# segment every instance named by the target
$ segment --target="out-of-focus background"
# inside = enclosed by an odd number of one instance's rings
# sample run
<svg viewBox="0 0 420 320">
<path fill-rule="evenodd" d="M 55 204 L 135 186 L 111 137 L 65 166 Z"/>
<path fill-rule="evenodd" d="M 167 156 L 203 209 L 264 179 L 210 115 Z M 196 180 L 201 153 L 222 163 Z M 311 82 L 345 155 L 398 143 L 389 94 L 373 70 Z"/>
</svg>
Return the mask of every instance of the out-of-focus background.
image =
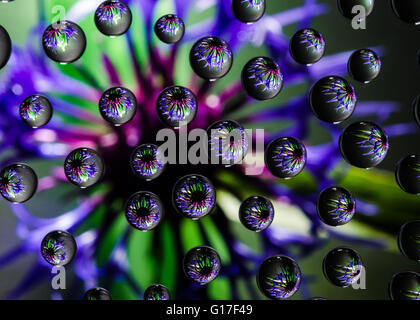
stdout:
<svg viewBox="0 0 420 320">
<path fill-rule="evenodd" d="M 303 260 L 299 261 L 304 277 L 311 279 L 309 288 L 313 296 L 319 296 L 329 299 L 387 299 L 387 284 L 395 272 L 406 270 L 420 271 L 420 263 L 411 261 L 402 255 L 397 248 L 396 235 L 400 226 L 406 219 L 404 203 L 420 216 L 420 207 L 416 197 L 403 193 L 389 177 L 399 159 L 408 154 L 420 154 L 419 131 L 407 135 L 391 138 L 388 156 L 376 170 L 377 182 L 367 193 L 367 197 L 386 202 L 389 194 L 401 199 L 401 205 L 388 206 L 388 212 L 380 212 L 374 216 L 365 216 L 351 223 L 361 237 L 372 240 L 386 239 L 390 245 L 383 249 L 369 248 L 360 243 L 348 244 L 342 241 L 332 240 Z M 358 101 L 378 100 L 399 102 L 400 106 L 397 112 L 381 125 L 386 126 L 396 123 L 414 123 L 411 105 L 412 101 L 420 92 L 420 67 L 417 63 L 416 53 L 419 48 L 420 28 L 406 24 L 395 17 L 387 1 L 380 0 L 376 1 L 374 11 L 368 18 L 366 30 L 353 30 L 350 21 L 341 16 L 333 0 L 322 0 L 317 2 L 329 5 L 328 13 L 315 17 L 311 26 L 322 33 L 326 42 L 326 55 L 368 47 L 378 48 L 381 53 L 382 69 L 379 77 L 371 83 L 366 85 L 352 81 L 357 93 Z M 335 287 L 326 280 L 322 273 L 322 259 L 330 249 L 343 244 L 353 247 L 360 255 L 366 268 L 366 290 L 343 289 Z M 10 3 L 0 3 L 0 24 L 8 30 L 14 45 L 25 49 L 24 45 L 30 41 L 36 41 L 40 43 L 40 39 L 30 39 L 31 35 L 30 31 L 39 23 L 40 11 L 40 0 L 16 0 Z M 40 258 L 35 254 L 26 254 L 0 269 L 0 298 L 5 298 L 7 293 L 19 283 L 32 263 Z M 1 199 L 0 204 L 0 255 L 21 242 L 16 235 L 16 220 L 5 200 Z M 66 190 L 58 189 L 55 195 L 34 198 L 30 207 L 42 217 L 49 217 L 50 207 L 57 203 L 63 204 L 62 197 Z M 250 47 L 245 53 L 235 56 L 235 64 L 230 74 L 216 85 L 221 87 L 233 79 L 238 78 L 243 64 L 250 58 L 264 52 L 263 48 Z M 267 14 L 272 14 L 302 5 L 304 0 L 267 0 Z M 24 292 L 21 299 L 51 299 L 50 284 L 47 280 L 39 285 Z M 356 189 L 366 183 L 362 170 L 354 169 L 354 174 L 345 184 Z M 317 143 L 327 140 L 327 135 L 321 128 L 317 128 L 317 120 L 313 118 L 313 131 L 309 141 Z M 298 26 L 292 23 L 283 30 L 287 35 L 292 36 Z M 47 169 L 40 159 L 32 162 L 40 171 Z M 295 94 L 307 93 L 307 88 L 295 88 Z M 281 94 L 277 99 L 279 104 L 288 97 Z M 352 118 L 339 125 L 344 127 L 355 120 Z M 68 281 L 76 277 L 73 272 L 69 270 Z M 367 222 L 376 228 L 364 228 L 363 222 Z M 75 203 L 66 203 L 67 208 L 71 208 Z M 277 123 L 268 123 L 268 127 L 275 127 Z M 252 246 L 252 237 L 248 237 L 249 245 Z M 245 234 L 245 242 L 248 234 L 241 229 Z M 191 22 L 186 18 L 187 26 Z M 190 20 L 199 19 L 191 16 Z M 294 299 L 301 298 L 297 294 Z"/>
</svg>

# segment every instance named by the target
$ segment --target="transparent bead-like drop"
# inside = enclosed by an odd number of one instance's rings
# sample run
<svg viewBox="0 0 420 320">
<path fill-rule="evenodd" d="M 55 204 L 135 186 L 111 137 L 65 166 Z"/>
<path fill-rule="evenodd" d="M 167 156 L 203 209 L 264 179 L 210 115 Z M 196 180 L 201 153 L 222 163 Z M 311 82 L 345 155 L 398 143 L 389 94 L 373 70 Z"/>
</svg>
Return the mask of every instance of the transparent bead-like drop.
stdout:
<svg viewBox="0 0 420 320">
<path fill-rule="evenodd" d="M 362 264 L 361 259 L 358 253 L 352 249 L 344 247 L 338 247 L 328 252 L 323 261 L 323 271 L 325 276 L 330 282 L 336 286 L 341 287 L 345 287 L 349 286 L 354 283 L 360 278 L 362 271 Z"/>
<path fill-rule="evenodd" d="M 37 188 L 38 183 L 38 179 L 36 174 L 32 168 L 24 164 L 13 164 L 4 168 L 0 173 L 0 191 L 2 196 L 7 200 L 14 203 L 22 203 L 29 200 L 35 193 Z"/>
<path fill-rule="evenodd" d="M 243 201 L 240 207 L 239 212 L 239 218 L 241 222 L 246 228 L 250 230 L 259 232 L 269 227 L 273 221 L 274 215 L 274 209 L 273 205 L 270 200 L 262 196 L 251 196 Z"/>
<path fill-rule="evenodd" d="M 146 191 L 142 191 L 134 194 L 127 200 L 125 207 L 125 214 L 126 218 L 130 225 L 139 230 L 144 231 L 148 231 L 154 229 L 159 224 L 163 217 L 164 213 L 164 208 L 162 203 L 158 196 L 153 193 Z"/>
<path fill-rule="evenodd" d="M 186 277 L 190 280 L 201 285 L 207 284 L 213 280 L 217 277 L 220 271 L 221 266 L 221 262 L 220 258 L 218 254 L 213 248 L 205 246 L 200 246 L 194 248 L 187 252 L 184 258 L 183 262 L 183 266 Z"/>
<path fill-rule="evenodd" d="M 79 148 L 74 150 L 69 154 L 65 160 L 64 166 L 64 170 L 67 178 L 70 182 L 82 188 L 86 188 L 91 186 L 97 183 L 102 177 L 104 173 L 104 165 L 103 161 L 101 157 L 95 150 L 88 148 Z"/>
<path fill-rule="evenodd" d="M 334 76 L 328 76 L 317 81 L 310 90 L 309 100 L 312 111 L 317 118 L 323 121 L 336 124 L 348 119 L 353 114 L 357 101 L 356 95 L 353 85 L 342 77 Z"/>
<path fill-rule="evenodd" d="M 216 193 L 213 184 L 204 176 L 191 174 L 180 178 L 174 187 L 172 198 L 173 203 L 177 211 L 184 216 L 195 220 L 204 217 L 212 211 L 216 204 Z"/>
<path fill-rule="evenodd" d="M 46 54 L 49 58 L 58 63 L 65 64 L 73 62 L 79 59 L 86 49 L 86 37 L 82 29 L 76 24 L 70 21 L 65 20 L 54 23 L 47 27 L 43 34 L 42 41 L 43 47 Z"/>
<path fill-rule="evenodd" d="M 105 35 L 110 36 L 118 36 L 123 34 L 127 32 L 131 25 L 132 21 L 132 14 L 130 9 L 123 1 L 115 0 L 105 1 L 99 5 L 95 13 L 94 21 L 99 31 Z"/>
<path fill-rule="evenodd" d="M 41 246 L 41 254 L 45 261 L 51 265 L 56 266 L 62 266 L 66 265 L 72 261 L 76 253 L 77 249 L 75 240 L 71 234 L 65 231 L 53 231 L 47 234 L 42 241 Z"/>
<path fill-rule="evenodd" d="M 33 128 L 38 128 L 43 126 L 47 124 L 50 120 L 53 114 L 53 110 L 52 106 L 50 102 L 46 97 L 39 95 L 32 95 L 23 100 L 19 107 L 19 113 L 21 118 L 24 123 Z"/>
<path fill-rule="evenodd" d="M 173 44 L 179 42 L 183 38 L 185 30 L 185 26 L 183 20 L 177 16 L 172 14 L 167 15 L 163 16 L 156 21 L 154 29 L 157 36 L 162 42 L 169 44 Z"/>
<path fill-rule="evenodd" d="M 257 284 L 261 292 L 267 297 L 274 300 L 286 299 L 292 297 L 299 289 L 302 277 L 300 269 L 297 263 L 292 258 L 282 255 L 276 255 L 264 260 L 260 266 L 257 273 Z"/>
<path fill-rule="evenodd" d="M 339 144 L 340 150 L 343 157 L 347 162 L 354 166 L 361 168 L 369 168 L 377 166 L 384 160 L 389 148 L 389 141 L 387 136 L 383 129 L 376 124 L 371 122 L 364 121 L 351 124 L 343 131 L 340 137 Z"/>
<path fill-rule="evenodd" d="M 306 164 L 307 155 L 305 146 L 298 140 L 292 137 L 282 137 L 272 141 L 268 146 L 265 152 L 265 163 L 267 168 L 271 173 L 273 175 L 279 178 L 288 179 L 297 176 L 304 168 Z"/>
<path fill-rule="evenodd" d="M 267 100 L 272 99 L 280 93 L 283 87 L 284 77 L 279 65 L 273 60 L 267 57 L 256 57 L 247 62 L 242 71 L 241 77 L 242 81 L 242 85 L 248 95 L 257 100 Z"/>
<path fill-rule="evenodd" d="M 233 53 L 227 42 L 220 38 L 211 36 L 202 38 L 194 44 L 190 52 L 190 64 L 195 73 L 201 77 L 208 80 L 215 80 L 223 77 L 230 71 L 233 61 Z"/>
</svg>

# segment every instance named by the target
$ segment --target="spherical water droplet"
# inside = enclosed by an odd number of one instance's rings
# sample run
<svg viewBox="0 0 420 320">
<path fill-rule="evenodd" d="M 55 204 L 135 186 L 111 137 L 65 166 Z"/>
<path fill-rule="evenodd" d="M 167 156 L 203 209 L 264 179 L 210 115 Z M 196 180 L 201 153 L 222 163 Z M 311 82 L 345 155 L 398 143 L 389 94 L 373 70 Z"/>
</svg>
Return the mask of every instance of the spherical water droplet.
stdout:
<svg viewBox="0 0 420 320">
<path fill-rule="evenodd" d="M 131 155 L 130 162 L 133 172 L 139 177 L 148 181 L 152 180 L 160 176 L 165 169 L 166 165 L 164 158 L 159 149 L 157 145 L 151 144 L 144 144 L 139 146 L 135 149 Z"/>
<path fill-rule="evenodd" d="M 211 80 L 215 80 L 224 76 L 230 71 L 233 61 L 233 54 L 231 49 L 227 42 L 217 37 L 212 36 L 208 37 L 205 37 L 197 41 L 193 46 L 190 52 L 190 63 L 192 68 L 196 74 L 205 79 Z"/>
<path fill-rule="evenodd" d="M 94 18 L 96 26 L 101 33 L 108 36 L 118 36 L 123 34 L 127 32 L 131 25 L 132 21 L 132 16 L 130 8 L 122 1 L 110 0 L 112 1 L 105 1 L 99 5 L 95 13 L 95 17 Z"/>
<path fill-rule="evenodd" d="M 154 28 L 156 34 L 159 39 L 167 44 L 171 44 L 179 42 L 183 38 L 185 30 L 185 26 L 183 20 L 177 16 L 172 14 L 169 14 L 162 17 L 156 21 Z"/>
<path fill-rule="evenodd" d="M 408 155 L 399 161 L 396 167 L 396 180 L 401 189 L 408 193 L 415 194 L 420 194 L 420 155 Z"/>
<path fill-rule="evenodd" d="M 289 48 L 291 55 L 295 61 L 300 64 L 307 65 L 311 65 L 315 63 L 321 59 L 324 55 L 325 51 L 325 41 L 322 35 L 317 31 L 313 29 L 309 28 L 305 28 L 300 30 L 296 32 L 290 41 Z"/>
<path fill-rule="evenodd" d="M 420 300 L 420 274 L 415 272 L 407 271 L 405 272 L 401 272 L 394 274 L 390 282 L 389 287 L 389 294 L 391 300 Z"/>
<path fill-rule="evenodd" d="M 156 108 L 157 113 L 162 122 L 171 127 L 178 128 L 182 125 L 186 125 L 193 121 L 196 115 L 198 107 L 197 101 L 195 96 L 189 89 L 178 86 L 172 86 L 162 91 L 157 99 Z"/>
<path fill-rule="evenodd" d="M 315 83 L 310 92 L 310 104 L 312 111 L 316 117 L 323 121 L 331 123 L 339 123 L 347 119 L 352 115 L 356 105 L 357 100 L 355 91 L 352 85 L 346 79 L 336 76 L 329 76 L 321 79 Z"/>
<path fill-rule="evenodd" d="M 361 49 L 354 52 L 350 57 L 348 61 L 348 71 L 351 76 L 356 80 L 360 82 L 367 83 L 373 80 L 379 75 L 381 68 L 381 61 L 377 54 L 373 50 L 369 49 Z"/>
<path fill-rule="evenodd" d="M 248 95 L 258 100 L 266 100 L 274 98 L 279 94 L 283 87 L 283 81 L 284 77 L 279 65 L 269 57 L 257 57 L 250 60 L 244 67 L 241 74 L 242 84 Z"/>
<path fill-rule="evenodd" d="M 227 165 L 232 165 L 240 162 L 245 156 L 248 150 L 248 137 L 243 127 L 235 121 L 231 120 L 222 120 L 214 123 L 207 129 L 209 142 L 209 146 L 211 162 L 221 163 Z"/>
<path fill-rule="evenodd" d="M 135 95 L 129 90 L 125 88 L 119 87 L 114 87 L 105 91 L 102 95 L 99 101 L 99 110 L 103 118 L 110 123 L 116 126 L 124 124 L 128 122 L 135 116 L 137 109 L 137 101 Z"/>
<path fill-rule="evenodd" d="M 408 258 L 416 261 L 420 261 L 420 219 L 415 221 L 411 221 L 404 224 L 400 229 L 398 239 L 398 244 L 401 252 Z"/>
<path fill-rule="evenodd" d="M 240 21 L 246 23 L 253 23 L 261 19 L 265 12 L 266 6 L 265 0 L 232 0 L 232 10 L 236 18 Z"/>
<path fill-rule="evenodd" d="M 326 278 L 333 284 L 340 287 L 346 287 L 356 282 L 360 278 L 362 270 L 362 263 L 360 257 L 357 252 L 352 249 L 344 247 L 338 247 L 328 252 L 323 261 L 323 271 Z"/>
<path fill-rule="evenodd" d="M 144 300 L 170 300 L 170 293 L 168 289 L 163 285 L 159 284 L 155 284 L 150 286 L 145 290 L 144 295 Z"/>
<path fill-rule="evenodd" d="M 374 6 L 374 0 L 337 0 L 338 9 L 343 16 L 347 18 L 352 19 L 359 13 L 360 15 L 359 11 L 356 11 L 356 13 L 352 13 L 354 5 L 355 6 L 363 6 L 365 9 L 365 13 L 366 17 L 370 15 L 372 13 Z"/>
<path fill-rule="evenodd" d="M 174 206 L 179 213 L 187 217 L 195 220 L 201 218 L 210 213 L 216 204 L 216 193 L 213 184 L 204 176 L 191 174 L 183 177 L 174 185 L 172 198 Z"/>
<path fill-rule="evenodd" d="M 283 255 L 276 255 L 264 260 L 258 270 L 257 277 L 257 284 L 260 290 L 266 297 L 277 300 L 290 298 L 292 296 L 298 291 L 301 281 L 301 272 L 297 263 L 292 259 Z"/>
<path fill-rule="evenodd" d="M 383 129 L 374 123 L 363 121 L 361 122 L 356 122 L 348 126 L 341 134 L 339 142 L 340 150 L 343 157 L 347 162 L 354 166 L 361 168 L 369 168 L 374 167 L 380 164 L 386 156 L 389 146 L 388 138 Z"/>
<path fill-rule="evenodd" d="M 221 266 L 221 262 L 220 258 L 218 254 L 213 248 L 206 246 L 198 246 L 188 251 L 184 257 L 183 264 L 184 271 L 187 278 L 192 281 L 201 285 L 207 284 L 213 280 L 218 276 Z"/>
<path fill-rule="evenodd" d="M 102 178 L 104 171 L 104 165 L 103 161 L 101 157 L 96 151 L 89 148 L 79 148 L 74 150 L 69 154 L 65 160 L 64 167 L 65 173 L 68 180 L 81 188 L 86 188 L 91 186 L 98 182 Z"/>
<path fill-rule="evenodd" d="M 298 140 L 292 137 L 282 137 L 272 141 L 268 146 L 265 152 L 265 163 L 268 170 L 275 176 L 281 178 L 291 178 L 299 174 L 304 168 L 306 163 L 307 155 L 305 146 Z"/>
<path fill-rule="evenodd" d="M 413 106 L 413 107 L 414 118 L 416 122 L 420 127 L 420 95 L 414 99 L 412 104 Z"/>
<path fill-rule="evenodd" d="M 113 300 L 109 291 L 101 287 L 96 287 L 88 290 L 84 295 L 84 300 Z"/>
<path fill-rule="evenodd" d="M 47 234 L 43 239 L 41 245 L 41 253 L 46 262 L 54 266 L 63 266 L 71 262 L 75 255 L 77 250 L 77 246 L 75 240 L 71 234 L 65 231 L 53 231 Z"/>
<path fill-rule="evenodd" d="M 0 69 L 2 69 L 7 63 L 10 57 L 12 48 L 12 44 L 11 39 L 7 31 L 0 24 Z"/>
<path fill-rule="evenodd" d="M 416 24 L 416 25 L 420 23 L 420 2 L 415 0 L 391 0 L 391 5 L 394 12 L 400 19 L 408 23 L 412 24 Z"/>
<path fill-rule="evenodd" d="M 79 59 L 86 49 L 86 37 L 82 29 L 76 24 L 65 19 L 64 21 L 60 21 L 47 27 L 43 34 L 42 41 L 44 50 L 47 56 L 54 61 L 63 64 L 71 63 Z"/>
<path fill-rule="evenodd" d="M 125 207 L 125 215 L 129 223 L 136 229 L 144 231 L 148 231 L 154 229 L 160 222 L 163 217 L 164 213 L 164 209 L 163 205 L 158 196 L 150 192 L 145 191 L 141 191 L 134 194 L 127 200 Z"/>
<path fill-rule="evenodd" d="M 32 128 L 36 128 L 41 127 L 45 125 L 49 122 L 51 118 L 53 113 L 53 109 L 51 104 L 49 100 L 45 97 L 40 95 L 31 95 L 24 100 L 20 105 L 19 109 L 19 113 L 22 121 Z"/>
<path fill-rule="evenodd" d="M 37 176 L 32 168 L 24 164 L 13 164 L 4 168 L 0 173 L 0 191 L 3 197 L 7 200 L 14 203 L 21 203 L 26 201 L 30 199 L 35 193 L 37 188 L 38 180 Z"/>
<path fill-rule="evenodd" d="M 355 201 L 352 196 L 350 192 L 344 188 L 340 187 L 329 187 L 321 192 L 318 198 L 317 203 L 317 212 L 319 217 L 322 221 L 328 225 L 333 226 L 338 226 L 343 225 L 347 223 L 353 218 L 355 211 L 356 206 Z"/>
<path fill-rule="evenodd" d="M 274 209 L 273 205 L 270 200 L 264 197 L 260 196 L 251 196 L 243 201 L 240 207 L 239 212 L 239 218 L 241 222 L 244 226 L 250 230 L 259 232 L 269 227 L 273 221 L 274 215 Z"/>
</svg>

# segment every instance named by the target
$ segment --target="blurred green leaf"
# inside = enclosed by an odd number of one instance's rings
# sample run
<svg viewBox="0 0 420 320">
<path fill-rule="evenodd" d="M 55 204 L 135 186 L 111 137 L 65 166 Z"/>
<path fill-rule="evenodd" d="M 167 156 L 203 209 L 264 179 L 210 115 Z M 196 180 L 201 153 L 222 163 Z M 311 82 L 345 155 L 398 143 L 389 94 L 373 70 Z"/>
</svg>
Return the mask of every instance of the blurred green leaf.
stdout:
<svg viewBox="0 0 420 320">
<path fill-rule="evenodd" d="M 123 213 L 120 213 L 111 226 L 108 230 L 103 239 L 99 242 L 98 247 L 96 253 L 96 258 L 98 266 L 102 266 L 106 263 L 115 247 L 123 235 L 127 227 L 127 222 Z"/>
<path fill-rule="evenodd" d="M 157 263 L 157 258 L 152 246 L 153 233 L 149 231 L 145 231 L 145 232 L 133 229 L 128 239 L 127 250 L 129 265 L 129 272 L 140 287 L 144 289 L 156 281 L 157 270 L 158 270 L 160 264 Z"/>
<path fill-rule="evenodd" d="M 193 248 L 194 247 L 199 246 L 204 244 L 204 241 L 202 237 L 200 229 L 198 225 L 198 221 L 194 221 L 190 219 L 186 218 L 185 218 L 181 221 L 180 226 L 181 240 L 184 251 L 184 253 Z"/>
<path fill-rule="evenodd" d="M 139 300 L 139 298 L 129 285 L 128 286 L 126 282 L 118 280 L 117 280 L 112 283 L 112 284 L 110 292 L 113 299 L 116 300 Z"/>
<path fill-rule="evenodd" d="M 221 234 L 218 230 L 217 227 L 209 215 L 199 220 L 202 225 L 206 235 L 209 240 L 210 244 L 216 251 L 219 255 L 222 261 L 222 264 L 229 264 L 231 259 L 228 247 Z"/>
<path fill-rule="evenodd" d="M 224 277 L 217 277 L 217 278 L 208 284 L 208 290 L 209 298 L 213 300 L 228 300 L 232 298 L 231 295 L 231 288 L 230 283 L 228 279 Z"/>
<path fill-rule="evenodd" d="M 400 189 L 395 180 L 394 174 L 390 172 L 377 169 L 366 170 L 352 167 L 339 184 L 348 189 L 353 195 L 366 201 L 374 204 L 379 207 L 379 214 L 375 216 L 366 216 L 356 215 L 355 218 L 366 223 L 373 224 L 378 228 L 390 232 L 394 232 L 405 222 L 412 219 L 419 219 L 420 198 L 418 196 L 409 194 Z"/>
<path fill-rule="evenodd" d="M 178 271 L 179 260 L 177 254 L 175 242 L 175 236 L 173 232 L 172 228 L 168 223 L 164 222 L 159 228 L 161 228 L 162 246 L 162 250 L 163 254 L 162 261 L 160 268 L 160 272 L 161 274 L 159 282 L 167 287 L 171 293 L 175 289 L 176 281 L 176 275 Z"/>
</svg>

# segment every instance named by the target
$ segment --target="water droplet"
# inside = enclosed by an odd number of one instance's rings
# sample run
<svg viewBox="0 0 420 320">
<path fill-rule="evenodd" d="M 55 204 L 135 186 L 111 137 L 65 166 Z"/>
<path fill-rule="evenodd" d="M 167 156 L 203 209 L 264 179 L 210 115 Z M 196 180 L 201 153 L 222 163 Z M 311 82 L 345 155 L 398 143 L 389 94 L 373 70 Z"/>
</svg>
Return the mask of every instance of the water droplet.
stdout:
<svg viewBox="0 0 420 320">
<path fill-rule="evenodd" d="M 148 231 L 154 229 L 160 222 L 163 217 L 164 213 L 163 205 L 158 196 L 150 192 L 145 191 L 141 191 L 134 194 L 127 200 L 125 207 L 125 215 L 129 223 L 135 228 L 142 231 Z"/>
<path fill-rule="evenodd" d="M 208 80 L 215 80 L 224 76 L 230 71 L 233 60 L 233 53 L 227 42 L 217 37 L 210 36 L 202 38 L 194 44 L 190 52 L 190 64 L 195 73 L 201 77 Z"/>
<path fill-rule="evenodd" d="M 103 161 L 101 157 L 96 151 L 89 148 L 79 148 L 74 150 L 69 154 L 65 160 L 64 167 L 65 173 L 68 180 L 81 188 L 86 188 L 91 186 L 95 184 L 102 178 L 104 171 L 104 165 Z"/>
<path fill-rule="evenodd" d="M 268 170 L 275 176 L 281 178 L 292 178 L 299 174 L 304 168 L 306 163 L 307 155 L 305 146 L 298 140 L 292 137 L 282 137 L 272 141 L 268 146 L 265 152 L 265 163 Z"/>
<path fill-rule="evenodd" d="M 408 193 L 415 194 L 420 194 L 420 156 L 416 155 L 408 155 L 400 160 L 397 165 L 395 174 L 397 182 L 401 189 Z"/>
<path fill-rule="evenodd" d="M 183 262 L 183 266 L 186 277 L 190 280 L 201 285 L 207 284 L 213 280 L 218 276 L 221 266 L 221 262 L 220 258 L 218 254 L 213 248 L 205 246 L 198 246 L 188 251 L 185 256 Z"/>
<path fill-rule="evenodd" d="M 77 246 L 75 240 L 71 234 L 65 231 L 53 231 L 47 234 L 43 239 L 41 245 L 41 254 L 47 263 L 54 266 L 63 266 L 71 262 L 75 255 L 77 250 Z"/>
<path fill-rule="evenodd" d="M 182 125 L 186 125 L 193 121 L 196 115 L 198 106 L 195 95 L 188 89 L 180 86 L 172 86 L 167 88 L 161 92 L 157 100 L 156 107 L 156 111 L 162 122 L 171 127 L 178 128 Z"/>
<path fill-rule="evenodd" d="M 355 91 L 352 85 L 346 79 L 336 76 L 329 76 L 321 79 L 314 84 L 310 92 L 310 104 L 312 111 L 316 117 L 323 121 L 331 123 L 339 123 L 347 119 L 353 114 L 357 100 Z"/>
<path fill-rule="evenodd" d="M 154 28 L 156 34 L 159 39 L 167 44 L 171 44 L 179 42 L 184 36 L 185 28 L 183 20 L 177 16 L 172 14 L 167 15 L 163 16 L 156 21 Z"/>
<path fill-rule="evenodd" d="M 412 24 L 416 24 L 416 25 L 420 23 L 420 3 L 419 1 L 407 0 L 391 0 L 391 5 L 393 10 L 397 17 L 406 22 Z"/>
<path fill-rule="evenodd" d="M 276 255 L 264 260 L 258 270 L 257 277 L 257 284 L 260 290 L 266 297 L 277 300 L 290 298 L 292 296 L 297 292 L 300 286 L 301 278 L 301 272 L 297 263 L 289 257 L 282 255 Z"/>
<path fill-rule="evenodd" d="M 19 113 L 22 121 L 32 128 L 36 128 L 41 127 L 45 125 L 49 122 L 51 118 L 53 113 L 53 109 L 51 104 L 49 100 L 45 97 L 40 95 L 31 95 L 23 100 L 19 108 Z"/>
<path fill-rule="evenodd" d="M 163 156 L 159 150 L 158 146 L 151 144 L 143 144 L 134 149 L 133 153 L 131 155 L 130 162 L 133 172 L 139 177 L 148 181 L 152 180 L 156 178 L 162 174 L 166 167 L 166 164 Z"/>
<path fill-rule="evenodd" d="M 215 162 L 227 165 L 232 165 L 240 162 L 245 156 L 248 150 L 248 137 L 243 127 L 238 122 L 231 120 L 221 120 L 223 121 L 218 121 L 209 126 L 207 130 L 208 134 L 210 154 L 211 159 Z"/>
<path fill-rule="evenodd" d="M 257 100 L 266 100 L 274 98 L 279 94 L 283 87 L 283 81 L 284 77 L 279 65 L 269 57 L 256 57 L 247 62 L 243 69 L 241 74 L 242 84 L 248 95 Z"/>
<path fill-rule="evenodd" d="M 64 21 L 60 21 L 47 27 L 43 34 L 42 41 L 43 47 L 46 54 L 49 58 L 58 63 L 65 64 L 73 62 L 79 59 L 86 49 L 86 38 L 82 29 L 76 24 L 65 19 Z"/>
<path fill-rule="evenodd" d="M 128 122 L 135 116 L 137 109 L 137 101 L 135 95 L 129 90 L 125 88 L 119 87 L 114 87 L 105 91 L 102 95 L 99 101 L 99 110 L 103 118 L 108 122 L 116 126 L 124 124 Z"/>
<path fill-rule="evenodd" d="M 414 99 L 412 104 L 413 108 L 414 118 L 417 124 L 420 126 L 420 95 Z"/>
<path fill-rule="evenodd" d="M 0 191 L 3 197 L 7 200 L 14 203 L 21 203 L 26 201 L 30 199 L 35 193 L 37 188 L 38 180 L 37 176 L 32 168 L 24 164 L 13 164 L 4 168 L 0 173 Z"/>
<path fill-rule="evenodd" d="M 7 63 L 10 57 L 12 48 L 12 44 L 11 39 L 7 31 L 0 24 L 0 69 L 2 69 Z"/>
<path fill-rule="evenodd" d="M 211 182 L 204 176 L 191 174 L 183 177 L 175 184 L 172 197 L 174 206 L 180 214 L 187 217 L 195 220 L 201 218 L 210 213 L 216 204 L 216 194 L 215 189 Z"/>
<path fill-rule="evenodd" d="M 315 63 L 321 59 L 324 55 L 325 51 L 325 41 L 322 35 L 317 31 L 313 29 L 309 28 L 305 28 L 300 30 L 296 32 L 290 41 L 289 50 L 290 48 L 290 53 L 294 60 L 300 64 L 307 65 L 311 65 Z"/>
<path fill-rule="evenodd" d="M 352 19 L 358 14 L 352 12 L 354 6 L 363 6 L 365 9 L 366 17 L 370 15 L 372 13 L 374 6 L 374 0 L 337 0 L 338 9 L 343 16 L 350 19 Z"/>
<path fill-rule="evenodd" d="M 369 49 L 361 49 L 354 52 L 350 57 L 348 61 L 348 71 L 351 76 L 356 80 L 360 82 L 367 83 L 373 80 L 379 75 L 381 68 L 381 61 L 377 54 L 373 50 Z"/>
<path fill-rule="evenodd" d="M 240 21 L 246 23 L 253 23 L 261 19 L 265 12 L 266 6 L 265 0 L 232 0 L 232 10 L 236 18 Z"/>
<path fill-rule="evenodd" d="M 113 1 L 105 1 L 99 5 L 95 13 L 95 18 L 94 18 L 96 26 L 101 33 L 108 36 L 118 36 L 123 34 L 127 32 L 131 25 L 132 21 L 132 16 L 130 8 L 122 1 L 111 0 Z"/>
<path fill-rule="evenodd" d="M 319 217 L 322 221 L 328 225 L 333 226 L 338 226 L 343 225 L 347 223 L 353 218 L 355 211 L 356 206 L 355 201 L 352 196 L 350 192 L 343 187 L 330 187 L 322 191 L 319 196 L 317 202 L 317 212 Z"/>
<path fill-rule="evenodd" d="M 362 263 L 360 257 L 357 252 L 352 249 L 343 247 L 338 247 L 328 252 L 323 261 L 323 271 L 326 278 L 333 284 L 340 287 L 346 287 L 356 282 L 360 278 L 362 271 Z"/>
<path fill-rule="evenodd" d="M 415 221 L 411 221 L 404 224 L 400 229 L 398 239 L 398 244 L 401 252 L 407 257 L 415 261 L 420 261 L 420 219 Z"/>
<path fill-rule="evenodd" d="M 420 274 L 415 272 L 407 271 L 405 272 L 401 272 L 394 274 L 390 282 L 389 287 L 389 294 L 391 300 L 420 300 Z"/>
<path fill-rule="evenodd" d="M 262 196 L 251 196 L 243 201 L 240 207 L 239 212 L 239 218 L 241 222 L 244 226 L 250 230 L 259 232 L 269 227 L 273 221 L 274 215 L 274 208 L 272 203 L 266 198 Z"/>
<path fill-rule="evenodd" d="M 383 129 L 374 123 L 362 121 L 351 124 L 342 132 L 339 143 L 341 154 L 346 161 L 352 165 L 361 168 L 369 168 L 374 167 L 380 164 L 386 156 L 389 146 L 388 138 Z"/>
<path fill-rule="evenodd" d="M 145 290 L 144 295 L 144 300 L 170 300 L 170 293 L 168 289 L 163 285 L 159 284 L 155 284 L 150 286 Z"/>
<path fill-rule="evenodd" d="M 85 300 L 113 300 L 109 291 L 103 288 L 99 287 L 94 287 L 96 288 L 92 288 L 86 291 L 83 298 Z"/>
</svg>

